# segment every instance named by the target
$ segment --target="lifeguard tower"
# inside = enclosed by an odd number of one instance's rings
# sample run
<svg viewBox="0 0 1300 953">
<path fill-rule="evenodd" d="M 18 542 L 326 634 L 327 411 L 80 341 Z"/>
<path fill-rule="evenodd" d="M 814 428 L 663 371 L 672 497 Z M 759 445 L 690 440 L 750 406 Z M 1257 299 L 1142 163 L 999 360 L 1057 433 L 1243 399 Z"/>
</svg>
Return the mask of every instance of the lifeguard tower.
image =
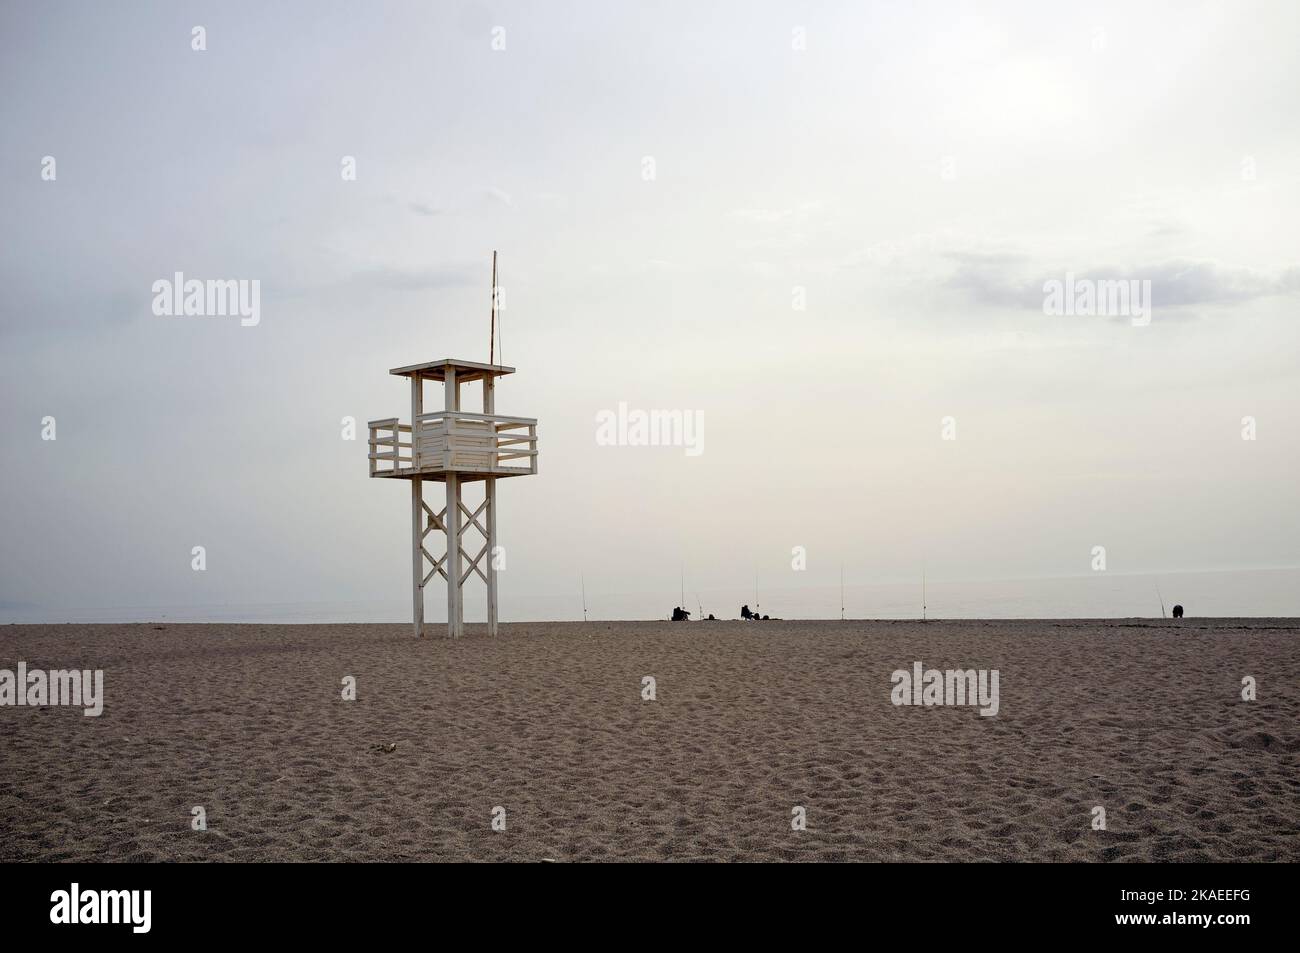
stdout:
<svg viewBox="0 0 1300 953">
<path fill-rule="evenodd" d="M 497 545 L 496 480 L 537 473 L 537 419 L 496 415 L 495 388 L 497 378 L 516 372 L 512 366 L 447 359 L 390 369 L 390 374 L 410 379 L 411 423 L 392 418 L 369 422 L 369 465 L 371 478 L 409 480 L 411 488 L 413 611 L 415 636 L 424 635 L 424 587 L 437 573 L 447 582 L 448 636 L 457 637 L 464 633 L 462 589 L 466 580 L 476 572 L 486 584 L 488 634 L 496 635 L 498 622 L 496 559 Z M 476 382 L 482 382 L 482 413 L 468 412 L 461 409 L 461 387 Z M 424 386 L 429 382 L 443 384 L 444 410 L 425 413 Z M 425 483 L 445 483 L 445 505 L 437 514 L 423 498 Z M 483 500 L 472 511 L 461 498 L 464 485 L 477 482 L 483 485 Z M 445 538 L 445 552 L 439 559 L 430 554 L 425 541 L 436 529 Z M 473 531 L 482 537 L 483 544 L 473 556 L 466 547 L 465 533 Z"/>
</svg>

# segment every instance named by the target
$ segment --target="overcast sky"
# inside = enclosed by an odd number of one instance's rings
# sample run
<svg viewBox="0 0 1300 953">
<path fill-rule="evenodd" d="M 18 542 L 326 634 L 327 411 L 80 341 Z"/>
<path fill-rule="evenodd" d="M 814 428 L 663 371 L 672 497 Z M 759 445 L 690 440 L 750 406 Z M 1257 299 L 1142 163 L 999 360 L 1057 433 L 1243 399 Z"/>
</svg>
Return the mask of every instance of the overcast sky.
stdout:
<svg viewBox="0 0 1300 953">
<path fill-rule="evenodd" d="M 1088 574 L 1093 546 L 1104 544 L 1113 573 L 1300 566 L 1300 327 L 1300 65 L 1296 3 L 1237 3 L 601 3 L 578 3 L 6 3 L 0 7 L 0 397 L 0 607 L 182 606 L 409 599 L 409 499 L 405 485 L 366 479 L 365 420 L 410 413 L 407 390 L 388 368 L 446 356 L 486 360 L 491 249 L 501 251 L 503 359 L 520 370 L 498 388 L 497 411 L 540 418 L 541 474 L 500 485 L 504 616 L 516 596 L 587 586 L 675 593 L 683 564 L 697 587 L 747 586 L 757 570 L 792 584 L 828 585 L 844 561 L 859 580 L 910 579 L 923 559 L 938 578 Z M 152 285 L 173 275 L 260 281 L 260 324 L 244 328 L 237 317 L 155 315 Z M 1067 275 L 1151 281 L 1151 324 L 1119 316 L 1044 315 L 1044 282 Z M 598 446 L 596 415 L 619 405 L 703 414 L 703 448 Z M 807 547 L 807 575 L 791 576 L 791 547 Z M 341 439 L 343 416 L 363 424 L 356 442 Z M 191 571 L 193 546 L 207 547 L 207 572 Z M 44 417 L 57 419 L 57 440 L 41 440 Z M 942 418 L 954 418 L 957 439 L 941 440 Z"/>
</svg>

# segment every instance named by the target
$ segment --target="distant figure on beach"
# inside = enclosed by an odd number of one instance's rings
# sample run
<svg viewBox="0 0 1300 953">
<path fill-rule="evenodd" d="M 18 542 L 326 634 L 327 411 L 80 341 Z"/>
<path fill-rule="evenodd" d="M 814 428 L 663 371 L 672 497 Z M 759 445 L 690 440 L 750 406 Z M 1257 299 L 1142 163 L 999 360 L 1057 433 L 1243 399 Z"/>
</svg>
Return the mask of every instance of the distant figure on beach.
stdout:
<svg viewBox="0 0 1300 953">
<path fill-rule="evenodd" d="M 747 604 L 744 604 L 741 609 L 741 615 L 742 619 L 749 620 L 756 619 L 755 615 L 751 611 Z"/>
<path fill-rule="evenodd" d="M 707 616 L 707 621 L 716 621 L 716 620 L 715 616 L 711 613 Z"/>
<path fill-rule="evenodd" d="M 677 622 L 680 621 L 689 621 L 690 613 L 681 607 L 676 607 L 673 609 L 671 621 Z"/>
<path fill-rule="evenodd" d="M 1172 612 L 1173 618 L 1180 619 L 1184 616 L 1184 608 L 1179 604 L 1177 604 L 1173 607 Z"/>
</svg>

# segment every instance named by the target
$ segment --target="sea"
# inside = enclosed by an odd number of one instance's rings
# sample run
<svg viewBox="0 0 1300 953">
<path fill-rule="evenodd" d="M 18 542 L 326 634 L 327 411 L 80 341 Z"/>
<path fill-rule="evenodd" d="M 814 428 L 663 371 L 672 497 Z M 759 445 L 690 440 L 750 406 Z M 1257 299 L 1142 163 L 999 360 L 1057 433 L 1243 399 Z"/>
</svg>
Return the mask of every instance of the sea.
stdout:
<svg viewBox="0 0 1300 953">
<path fill-rule="evenodd" d="M 859 619 L 1072 619 L 1160 618 L 1181 604 L 1187 617 L 1300 617 L 1300 568 L 1143 574 L 1096 573 L 1092 575 L 1021 579 L 927 579 L 904 582 L 854 582 L 827 586 L 767 585 L 694 589 L 690 583 L 667 590 L 627 588 L 615 592 L 587 580 L 585 596 L 577 580 L 569 592 L 518 592 L 503 580 L 500 597 L 501 621 L 638 620 L 667 619 L 676 605 L 683 605 L 696 619 L 711 614 L 720 619 L 739 619 L 742 604 L 773 618 L 816 620 Z M 361 601 L 308 601 L 252 604 L 75 606 L 0 605 L 0 623 L 189 622 L 222 623 L 400 623 L 411 621 L 410 593 L 395 587 L 389 598 Z M 445 621 L 445 590 L 432 583 L 426 594 L 426 622 Z M 470 591 L 466 603 L 466 622 L 483 621 L 482 595 Z"/>
</svg>

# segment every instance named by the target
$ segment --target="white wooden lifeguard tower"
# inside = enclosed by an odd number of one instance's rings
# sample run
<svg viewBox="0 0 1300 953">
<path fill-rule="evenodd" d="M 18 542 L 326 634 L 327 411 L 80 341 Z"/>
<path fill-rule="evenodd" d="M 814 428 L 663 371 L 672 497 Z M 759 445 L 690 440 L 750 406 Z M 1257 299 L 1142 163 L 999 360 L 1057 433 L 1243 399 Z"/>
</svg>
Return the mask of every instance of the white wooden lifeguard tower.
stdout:
<svg viewBox="0 0 1300 953">
<path fill-rule="evenodd" d="M 499 478 L 537 474 L 537 419 L 503 416 L 495 414 L 495 379 L 515 372 L 515 367 L 446 359 L 390 369 L 390 374 L 411 379 L 411 424 L 391 418 L 369 422 L 369 459 L 370 477 L 411 481 L 413 616 L 416 637 L 423 636 L 424 587 L 436 573 L 447 581 L 448 635 L 455 638 L 464 633 L 463 584 L 475 572 L 486 583 L 488 634 L 496 635 L 498 623 L 497 580 L 494 558 L 497 544 L 496 483 Z M 482 381 L 482 413 L 461 410 L 461 385 Z M 444 410 L 424 412 L 424 383 L 442 382 L 444 393 Z M 425 482 L 445 483 L 445 506 L 437 514 L 423 498 Z M 472 511 L 462 500 L 462 487 L 480 481 L 484 489 L 483 501 Z M 435 559 L 424 542 L 435 529 L 445 536 L 445 554 Z M 465 533 L 473 530 L 483 537 L 483 545 L 473 556 L 465 547 Z"/>
</svg>

